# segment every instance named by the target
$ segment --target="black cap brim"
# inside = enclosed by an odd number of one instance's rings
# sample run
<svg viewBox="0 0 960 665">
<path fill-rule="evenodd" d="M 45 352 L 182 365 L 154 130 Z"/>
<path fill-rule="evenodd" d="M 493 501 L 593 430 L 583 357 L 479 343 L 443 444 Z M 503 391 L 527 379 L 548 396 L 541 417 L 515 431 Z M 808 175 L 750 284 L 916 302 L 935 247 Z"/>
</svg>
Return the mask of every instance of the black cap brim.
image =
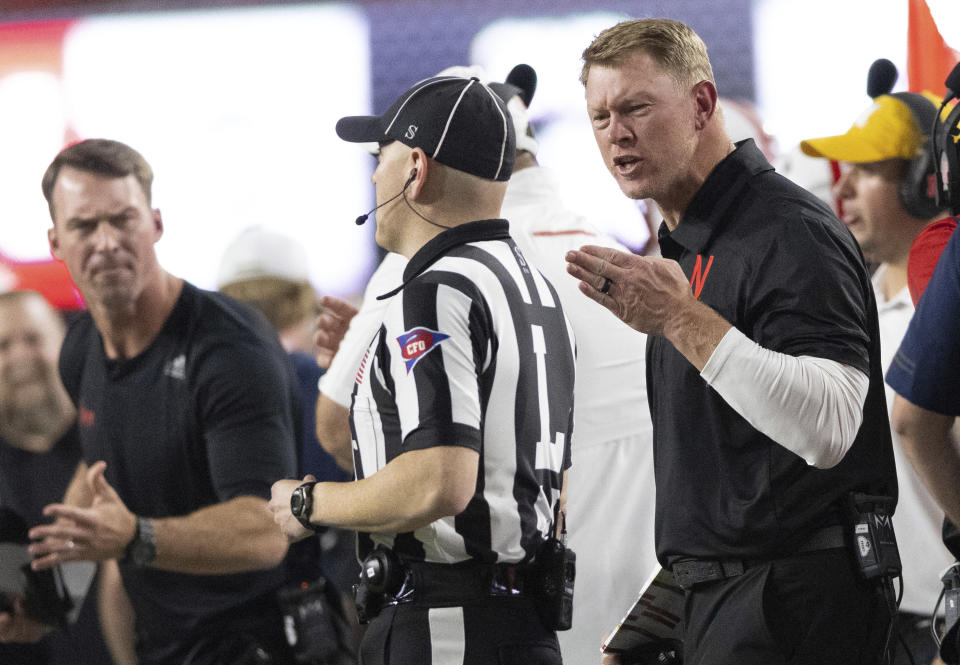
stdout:
<svg viewBox="0 0 960 665">
<path fill-rule="evenodd" d="M 382 118 L 375 116 L 348 116 L 340 119 L 336 124 L 336 133 L 343 141 L 358 143 L 376 143 L 388 140 L 382 129 Z"/>
</svg>

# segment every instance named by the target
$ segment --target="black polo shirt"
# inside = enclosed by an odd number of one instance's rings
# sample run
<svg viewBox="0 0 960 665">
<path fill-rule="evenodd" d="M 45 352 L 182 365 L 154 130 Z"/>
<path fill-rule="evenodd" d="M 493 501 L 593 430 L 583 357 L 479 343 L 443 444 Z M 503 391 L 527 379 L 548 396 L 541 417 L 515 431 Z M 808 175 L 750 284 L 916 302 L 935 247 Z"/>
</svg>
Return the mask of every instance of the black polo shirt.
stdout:
<svg viewBox="0 0 960 665">
<path fill-rule="evenodd" d="M 660 228 L 661 254 L 679 262 L 697 297 L 763 348 L 795 356 L 812 356 L 833 360 L 866 372 L 870 379 L 863 423 L 854 443 L 841 462 L 831 469 L 817 469 L 755 429 L 703 380 L 697 370 L 664 337 L 649 337 L 647 351 L 647 380 L 654 430 L 656 496 L 656 542 L 659 561 L 670 564 L 680 557 L 723 558 L 763 558 L 792 552 L 818 528 L 839 521 L 844 498 L 853 489 L 896 496 L 896 481 L 880 360 L 877 311 L 869 276 L 856 241 L 822 201 L 775 172 L 750 139 L 715 167 L 691 202 L 673 233 Z"/>
</svg>

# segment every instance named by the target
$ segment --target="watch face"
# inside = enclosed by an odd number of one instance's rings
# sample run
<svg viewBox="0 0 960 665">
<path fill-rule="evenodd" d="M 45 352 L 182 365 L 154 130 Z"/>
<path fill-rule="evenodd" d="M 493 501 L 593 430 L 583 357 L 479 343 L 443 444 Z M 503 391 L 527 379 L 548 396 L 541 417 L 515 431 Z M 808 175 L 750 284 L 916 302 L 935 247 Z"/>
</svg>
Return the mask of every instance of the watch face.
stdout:
<svg viewBox="0 0 960 665">
<path fill-rule="evenodd" d="M 304 505 L 303 488 L 297 488 L 291 496 L 291 511 L 296 516 L 300 516 L 302 513 Z"/>
</svg>

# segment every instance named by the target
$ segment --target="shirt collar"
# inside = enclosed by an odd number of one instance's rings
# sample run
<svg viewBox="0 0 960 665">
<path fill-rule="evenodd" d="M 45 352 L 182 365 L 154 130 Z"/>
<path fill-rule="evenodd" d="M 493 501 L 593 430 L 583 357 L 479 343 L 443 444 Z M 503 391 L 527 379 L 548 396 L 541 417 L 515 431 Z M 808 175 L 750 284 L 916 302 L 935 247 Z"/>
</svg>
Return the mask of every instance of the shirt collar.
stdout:
<svg viewBox="0 0 960 665">
<path fill-rule="evenodd" d="M 901 288 L 893 297 L 888 300 L 884 299 L 881 288 L 882 280 L 887 269 L 886 264 L 881 264 L 876 270 L 871 279 L 875 294 L 877 303 L 877 307 L 880 312 L 908 307 L 913 310 L 914 305 L 907 285 Z"/>
<path fill-rule="evenodd" d="M 664 222 L 657 233 L 662 247 L 675 243 L 693 252 L 698 252 L 705 247 L 716 230 L 721 227 L 728 209 L 739 196 L 751 177 L 773 169 L 751 138 L 736 143 L 735 149 L 714 167 L 683 213 L 677 226 L 671 233 Z"/>
<path fill-rule="evenodd" d="M 455 247 L 473 242 L 489 240 L 500 240 L 509 238 L 509 223 L 503 219 L 495 219 L 469 222 L 462 224 L 442 232 L 430 240 L 413 255 L 404 270 L 402 284 L 388 292 L 377 297 L 377 301 L 389 298 L 398 293 L 409 283 L 431 265 Z"/>
</svg>

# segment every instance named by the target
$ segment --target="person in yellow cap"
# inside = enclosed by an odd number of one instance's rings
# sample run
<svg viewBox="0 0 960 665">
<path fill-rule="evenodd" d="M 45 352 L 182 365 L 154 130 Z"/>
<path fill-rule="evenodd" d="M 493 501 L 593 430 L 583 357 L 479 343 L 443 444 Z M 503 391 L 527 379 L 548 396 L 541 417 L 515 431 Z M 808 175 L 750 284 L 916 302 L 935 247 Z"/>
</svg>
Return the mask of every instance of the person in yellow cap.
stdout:
<svg viewBox="0 0 960 665">
<path fill-rule="evenodd" d="M 937 114 L 938 99 L 914 93 L 880 94 L 845 134 L 802 141 L 801 148 L 808 155 L 840 161 L 842 175 L 834 186 L 834 194 L 841 203 L 841 218 L 860 245 L 866 259 L 877 267 L 873 277 L 879 315 L 882 366 L 885 374 L 915 312 L 907 284 L 907 269 L 910 247 L 919 232 L 943 213 L 936 202 L 930 131 Z M 931 663 L 938 653 L 929 629 L 929 618 L 941 589 L 939 573 L 953 561 L 939 537 L 943 514 L 908 460 L 903 444 L 893 431 L 899 490 L 896 518 L 904 589 L 896 626 L 915 663 Z M 910 663 L 901 646 L 894 663 Z M 893 391 L 887 386 L 887 409 L 893 404 Z"/>
<path fill-rule="evenodd" d="M 880 95 L 845 134 L 806 140 L 801 143 L 802 150 L 810 156 L 831 159 L 842 163 L 842 175 L 833 190 L 843 207 L 841 218 L 856 238 L 869 262 L 884 267 L 878 287 L 888 301 L 906 285 L 906 262 L 910 245 L 920 230 L 943 213 L 935 201 L 935 179 L 929 137 L 932 124 L 937 112 L 934 102 L 925 96 L 913 93 Z"/>
</svg>

